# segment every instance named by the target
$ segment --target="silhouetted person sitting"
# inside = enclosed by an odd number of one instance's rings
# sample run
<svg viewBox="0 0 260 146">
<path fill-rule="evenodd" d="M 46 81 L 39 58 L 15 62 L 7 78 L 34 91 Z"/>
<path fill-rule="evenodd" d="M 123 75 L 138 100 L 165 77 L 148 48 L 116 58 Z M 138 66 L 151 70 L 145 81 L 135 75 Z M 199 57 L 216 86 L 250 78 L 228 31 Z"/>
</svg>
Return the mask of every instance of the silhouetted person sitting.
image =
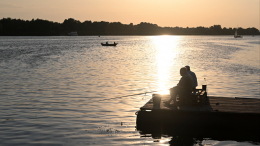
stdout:
<svg viewBox="0 0 260 146">
<path fill-rule="evenodd" d="M 180 69 L 180 75 L 182 76 L 178 84 L 174 87 L 170 89 L 170 93 L 171 97 L 169 101 L 165 102 L 166 104 L 170 104 L 173 99 L 174 103 L 173 105 L 176 105 L 176 98 L 178 94 L 179 97 L 181 102 L 182 101 L 186 101 L 187 99 L 190 95 L 192 91 L 193 81 L 191 76 L 187 73 L 187 69 L 184 67 Z"/>
<path fill-rule="evenodd" d="M 198 84 L 196 74 L 194 72 L 190 71 L 190 67 L 189 66 L 185 66 L 187 70 L 187 73 L 192 77 L 193 81 L 193 83 L 192 90 L 195 91 L 196 87 Z"/>
<path fill-rule="evenodd" d="M 114 44 L 116 44 L 115 41 Z"/>
<path fill-rule="evenodd" d="M 108 42 L 105 43 L 108 44 Z"/>
</svg>

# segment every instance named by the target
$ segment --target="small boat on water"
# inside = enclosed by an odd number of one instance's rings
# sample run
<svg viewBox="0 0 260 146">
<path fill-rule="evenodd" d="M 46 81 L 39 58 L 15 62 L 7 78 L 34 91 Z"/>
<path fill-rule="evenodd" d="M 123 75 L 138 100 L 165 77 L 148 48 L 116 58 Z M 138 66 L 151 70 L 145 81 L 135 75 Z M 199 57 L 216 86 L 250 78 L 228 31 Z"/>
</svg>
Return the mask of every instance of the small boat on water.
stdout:
<svg viewBox="0 0 260 146">
<path fill-rule="evenodd" d="M 237 35 L 237 28 L 234 35 L 234 38 L 243 38 L 243 36 Z"/>
<path fill-rule="evenodd" d="M 69 36 L 78 36 L 77 31 L 72 32 L 68 33 Z"/>
<path fill-rule="evenodd" d="M 113 42 L 115 43 L 111 44 L 110 44 L 107 42 L 105 43 L 101 43 L 102 46 L 116 46 L 118 43 Z"/>
</svg>

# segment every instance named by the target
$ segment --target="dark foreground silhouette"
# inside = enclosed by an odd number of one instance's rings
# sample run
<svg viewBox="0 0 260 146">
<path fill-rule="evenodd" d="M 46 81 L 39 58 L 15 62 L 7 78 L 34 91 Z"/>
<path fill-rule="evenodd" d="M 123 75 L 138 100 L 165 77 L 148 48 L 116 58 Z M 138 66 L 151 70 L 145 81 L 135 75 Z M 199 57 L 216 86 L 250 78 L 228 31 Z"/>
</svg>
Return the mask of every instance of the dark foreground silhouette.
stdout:
<svg viewBox="0 0 260 146">
<path fill-rule="evenodd" d="M 137 127 L 137 129 L 140 133 L 142 137 L 151 137 L 154 139 L 160 139 L 163 137 L 172 137 L 170 141 L 168 142 L 172 145 L 188 145 L 201 144 L 203 140 L 208 139 L 220 141 L 225 141 L 230 140 L 228 141 L 246 142 L 257 145 L 260 144 L 259 133 L 260 132 L 255 129 L 245 129 L 238 127 L 235 129 L 231 130 L 227 127 L 228 128 L 223 128 L 213 127 L 208 129 L 204 129 L 199 126 L 187 126 L 176 127 L 174 124 L 170 123 L 162 123 L 160 122 L 155 124 L 151 124 L 145 123 L 147 124 L 137 123 L 136 129 Z"/>
</svg>

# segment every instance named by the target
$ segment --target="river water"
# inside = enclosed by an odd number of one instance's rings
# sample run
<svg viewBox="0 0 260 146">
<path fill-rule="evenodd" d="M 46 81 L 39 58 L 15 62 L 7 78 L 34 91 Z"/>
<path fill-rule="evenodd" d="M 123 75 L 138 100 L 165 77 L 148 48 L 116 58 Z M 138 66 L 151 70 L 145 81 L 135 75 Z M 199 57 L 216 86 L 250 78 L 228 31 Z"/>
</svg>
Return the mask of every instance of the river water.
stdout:
<svg viewBox="0 0 260 146">
<path fill-rule="evenodd" d="M 136 131 L 136 117 L 135 112 L 151 98 L 151 90 L 161 94 L 168 93 L 168 89 L 176 85 L 180 78 L 179 69 L 184 66 L 189 65 L 196 74 L 198 79 L 199 89 L 204 83 L 207 87 L 209 96 L 260 98 L 260 55 L 260 37 L 245 36 L 241 39 L 236 39 L 231 36 L 100 36 L 79 36 L 73 37 L 65 36 L 43 37 L 1 37 L 0 38 L 0 146 L 19 145 L 33 146 L 40 145 L 62 146 L 81 145 L 168 145 L 172 137 L 165 135 L 156 140 L 151 137 L 142 135 L 140 131 Z M 247 145 L 260 144 L 255 142 L 234 140 L 225 141 L 206 137 L 198 142 L 194 141 L 193 145 Z M 104 47 L 99 44 L 107 41 L 120 43 L 115 47 Z"/>
</svg>

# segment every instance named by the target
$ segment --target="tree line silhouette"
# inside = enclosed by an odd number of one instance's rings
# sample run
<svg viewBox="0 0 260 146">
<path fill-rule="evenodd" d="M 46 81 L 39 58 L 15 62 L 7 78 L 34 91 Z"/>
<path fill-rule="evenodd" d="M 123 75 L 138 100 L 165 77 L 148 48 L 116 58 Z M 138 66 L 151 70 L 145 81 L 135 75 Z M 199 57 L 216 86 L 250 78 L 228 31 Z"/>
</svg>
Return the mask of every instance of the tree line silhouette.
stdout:
<svg viewBox="0 0 260 146">
<path fill-rule="evenodd" d="M 215 25 L 208 27 L 198 26 L 200 27 L 193 28 L 185 27 L 187 28 L 177 27 L 161 27 L 156 24 L 142 22 L 134 26 L 133 23 L 127 24 L 123 24 L 120 22 L 107 22 L 103 21 L 97 22 L 87 21 L 81 22 L 72 18 L 65 19 L 63 23 L 54 22 L 46 20 L 38 19 L 29 21 L 29 20 L 14 19 L 8 18 L 4 18 L 0 20 L 0 35 L 5 36 L 49 36 L 68 35 L 68 33 L 73 31 L 77 31 L 79 35 L 166 35 L 164 34 L 171 35 L 234 35 L 236 29 L 238 29 L 239 35 L 260 35 L 259 30 L 253 27 L 245 29 L 240 27 L 238 28 L 225 28 L 227 27 L 222 28 L 221 25 Z"/>
</svg>

